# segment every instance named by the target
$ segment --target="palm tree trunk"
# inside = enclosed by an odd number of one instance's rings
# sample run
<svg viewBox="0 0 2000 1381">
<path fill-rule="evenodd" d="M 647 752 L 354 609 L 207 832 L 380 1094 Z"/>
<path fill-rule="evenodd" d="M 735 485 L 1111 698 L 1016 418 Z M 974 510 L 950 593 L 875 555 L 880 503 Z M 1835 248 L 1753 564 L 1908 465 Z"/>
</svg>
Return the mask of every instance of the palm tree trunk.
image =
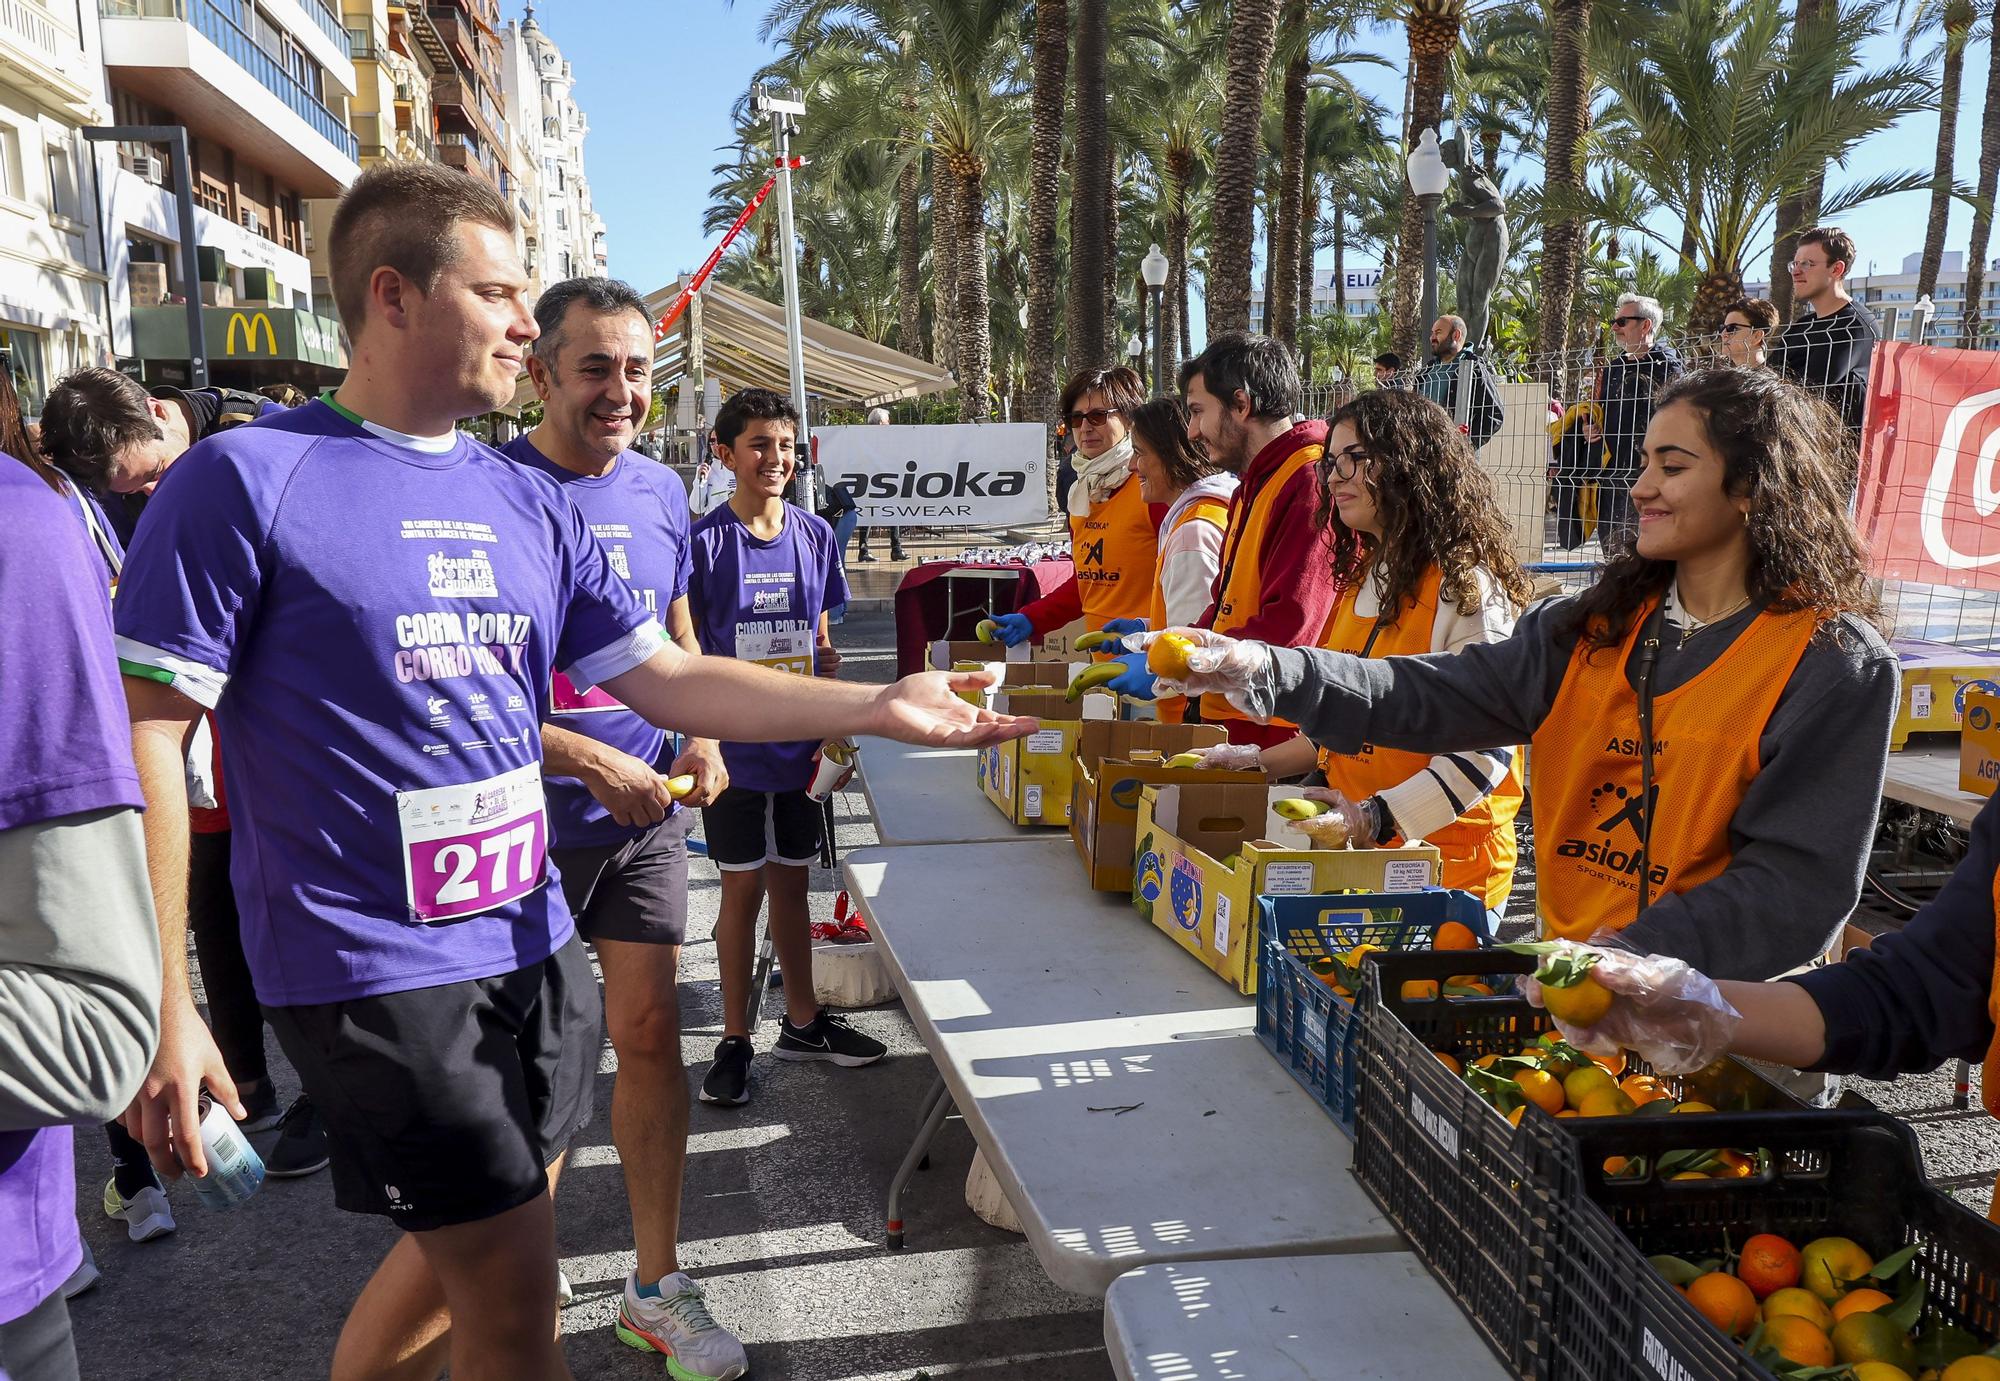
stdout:
<svg viewBox="0 0 2000 1381">
<path fill-rule="evenodd" d="M 1962 332 L 1959 344 L 1965 348 L 1980 348 L 1985 265 L 1993 216 L 1992 207 L 1996 190 L 2000 190 L 2000 42 L 1993 42 L 1991 48 L 1986 97 L 1982 121 L 1977 198 L 1967 256 L 1967 274 Z M 2000 24 L 2000 0 L 1994 0 L 1993 20 Z"/>
<path fill-rule="evenodd" d="M 921 329 L 922 295 L 921 177 L 922 150 L 915 117 L 916 93 L 907 90 L 902 97 L 904 116 L 900 145 L 907 158 L 898 171 L 896 189 L 897 218 L 898 344 L 903 352 L 925 359 L 931 355 Z"/>
<path fill-rule="evenodd" d="M 987 276 L 987 249 L 983 160 L 974 155 L 960 153 L 952 158 L 953 206 L 958 226 L 956 250 L 958 269 L 957 296 L 957 339 L 962 421 L 980 421 L 990 416 L 988 381 L 991 364 L 990 301 Z"/>
<path fill-rule="evenodd" d="M 1277 206 L 1282 194 L 1280 189 L 1281 167 L 1277 160 L 1267 163 L 1264 193 L 1265 219 L 1264 271 L 1262 289 L 1263 309 L 1263 334 L 1273 334 L 1277 262 L 1279 255 L 1278 222 Z"/>
<path fill-rule="evenodd" d="M 1261 125 L 1269 66 L 1275 43 L 1280 0 L 1235 0 L 1231 10 L 1222 132 L 1216 154 L 1209 261 L 1206 287 L 1207 335 L 1211 341 L 1224 332 L 1248 329 L 1256 172 L 1261 156 Z"/>
<path fill-rule="evenodd" d="M 1549 384 L 1556 397 L 1569 398 L 1566 370 L 1567 350 L 1574 297 L 1574 276 L 1582 255 L 1580 200 L 1583 182 L 1577 147 L 1589 124 L 1591 83 L 1585 46 L 1592 0 L 1554 0 L 1551 45 L 1551 74 L 1548 95 L 1545 198 L 1550 203 L 1541 262 L 1539 348 L 1553 356 Z"/>
<path fill-rule="evenodd" d="M 1919 272 L 1918 296 L 1934 296 L 1947 232 L 1955 155 L 1955 137 L 1963 76 L 1966 33 L 1958 26 L 1947 27 L 1940 87 L 1939 124 L 1929 213 Z"/>
<path fill-rule="evenodd" d="M 1026 380 L 1019 420 L 1042 422 L 1048 429 L 1046 485 L 1053 512 L 1057 472 L 1053 425 L 1058 392 L 1055 345 L 1057 298 L 1056 266 L 1064 105 L 1069 46 L 1067 0 L 1037 0 L 1035 11 L 1029 174 L 1028 313 L 1026 329 Z"/>
<path fill-rule="evenodd" d="M 1109 34 L 1108 0 L 1078 0 L 1074 81 L 1075 127 L 1072 163 L 1069 285 L 1076 308 L 1067 352 L 1072 369 L 1103 366 L 1109 362 L 1102 298 L 1108 209 L 1109 137 L 1106 93 Z"/>
<path fill-rule="evenodd" d="M 1191 154 L 1176 150 L 1168 155 L 1169 197 L 1165 230 L 1167 239 L 1165 249 L 1169 262 L 1169 272 L 1162 303 L 1162 334 L 1168 345 L 1168 364 L 1162 383 L 1167 390 L 1173 391 L 1180 360 L 1188 357 L 1188 327 L 1186 316 L 1186 266 L 1189 229 L 1188 180 L 1192 176 L 1193 162 Z"/>
<path fill-rule="evenodd" d="M 1113 357 L 1122 358 L 1123 341 L 1118 332 L 1120 291 L 1121 285 L 1118 262 L 1118 221 L 1119 163 L 1114 145 L 1107 140 L 1108 167 L 1106 180 L 1103 311 L 1107 344 Z"/>
<path fill-rule="evenodd" d="M 1500 175 L 1498 160 L 1503 137 L 1502 131 L 1495 124 L 1480 127 L 1479 136 L 1481 146 L 1482 168 L 1488 179 L 1498 188 L 1500 184 Z"/>
<path fill-rule="evenodd" d="M 1788 265 L 1796 252 L 1799 235 L 1815 223 L 1823 190 L 1823 176 L 1780 199 L 1776 212 L 1774 239 L 1770 269 L 1771 300 L 1778 309 L 1781 321 L 1789 321 L 1795 308 Z M 1791 44 L 1794 50 L 1806 50 L 1816 41 L 1825 9 L 1825 0 L 1796 0 Z"/>
<path fill-rule="evenodd" d="M 1412 141 L 1425 129 L 1441 129 L 1442 107 L 1450 53 L 1457 43 L 1457 24 L 1449 23 L 1451 43 L 1443 43 L 1437 32 L 1448 22 L 1434 17 L 1422 30 L 1414 18 L 1409 24 L 1413 79 L 1410 89 L 1409 135 Z M 1406 291 L 1398 291 L 1392 322 L 1393 347 L 1407 359 L 1417 359 L 1420 344 L 1431 323 L 1420 321 L 1422 284 L 1421 273 L 1425 263 L 1423 214 L 1419 198 L 1406 190 L 1398 239 L 1398 262 L 1416 269 Z"/>
<path fill-rule="evenodd" d="M 932 191 L 932 234 L 931 239 L 934 359 L 964 385 L 958 357 L 958 271 L 957 240 L 960 229 L 956 197 L 957 179 L 949 172 L 943 152 L 934 148 L 930 160 Z"/>
<path fill-rule="evenodd" d="M 1344 319 L 1346 312 L 1346 299 L 1344 265 L 1345 239 L 1345 201 L 1337 195 L 1333 206 L 1332 240 L 1333 259 L 1332 270 L 1334 302 L 1334 311 Z"/>
<path fill-rule="evenodd" d="M 1289 55 L 1282 82 L 1281 146 L 1278 173 L 1278 194 L 1275 204 L 1274 247 L 1269 268 L 1275 294 L 1267 297 L 1267 333 L 1296 350 L 1299 315 L 1294 291 L 1301 252 L 1300 215 L 1303 196 L 1307 86 L 1310 70 L 1305 0 L 1286 0 L 1281 23 L 1280 49 Z"/>
<path fill-rule="evenodd" d="M 1297 323 L 1301 331 L 1310 322 L 1313 313 L 1314 253 L 1319 206 L 1317 181 L 1308 165 L 1303 184 L 1297 283 Z"/>
</svg>

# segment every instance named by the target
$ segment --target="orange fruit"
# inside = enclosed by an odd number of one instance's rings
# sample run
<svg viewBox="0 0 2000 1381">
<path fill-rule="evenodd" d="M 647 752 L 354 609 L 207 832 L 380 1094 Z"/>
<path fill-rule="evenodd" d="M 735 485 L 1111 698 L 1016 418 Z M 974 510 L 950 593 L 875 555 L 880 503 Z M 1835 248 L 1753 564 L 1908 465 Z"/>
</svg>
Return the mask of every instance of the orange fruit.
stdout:
<svg viewBox="0 0 2000 1381">
<path fill-rule="evenodd" d="M 1594 1064 L 1589 1064 L 1573 1071 L 1563 1079 L 1564 1096 L 1571 1107 L 1580 1107 L 1585 1097 L 1599 1089 L 1616 1089 L 1616 1083 L 1608 1073 Z"/>
<path fill-rule="evenodd" d="M 1785 1316 L 1795 1316 L 1807 1320 L 1823 1331 L 1831 1330 L 1835 1320 L 1831 1310 L 1810 1291 L 1795 1286 L 1779 1289 L 1763 1300 L 1762 1309 L 1766 1321 Z"/>
<path fill-rule="evenodd" d="M 1664 1098 L 1670 1097 L 1669 1091 L 1658 1079 L 1650 1075 L 1632 1075 L 1621 1081 L 1618 1086 L 1637 1106 Z"/>
<path fill-rule="evenodd" d="M 1425 1000 L 1434 999 L 1439 996 L 1439 984 L 1434 980 L 1409 980 L 1402 983 L 1399 991 L 1402 1000 Z"/>
<path fill-rule="evenodd" d="M 1684 1171 L 1671 1175 L 1671 1179 L 1677 1181 L 1705 1181 L 1712 1178 L 1708 1173 L 1692 1171 Z"/>
<path fill-rule="evenodd" d="M 1608 1158 L 1603 1163 L 1602 1168 L 1604 1175 L 1614 1177 L 1623 1173 L 1629 1163 L 1628 1157 L 1613 1156 Z"/>
<path fill-rule="evenodd" d="M 2000 1381 L 2000 1360 L 1986 1355 L 1975 1355 L 1958 1359 L 1945 1368 L 1939 1381 Z"/>
<path fill-rule="evenodd" d="M 1454 1075 L 1462 1073 L 1462 1067 L 1457 1058 L 1446 1052 L 1434 1052 L 1440 1062 L 1444 1064 Z"/>
<path fill-rule="evenodd" d="M 1875 1312 L 1895 1302 L 1887 1293 L 1871 1288 L 1853 1289 L 1834 1303 L 1831 1308 L 1832 1317 L 1837 1322 L 1855 1313 Z"/>
<path fill-rule="evenodd" d="M 1557 987 L 1544 983 L 1541 988 L 1542 1004 L 1551 1016 L 1573 1027 L 1588 1028 L 1597 1025 L 1604 1017 L 1613 1003 L 1614 995 L 1594 977 L 1586 974 L 1582 979 L 1566 987 Z"/>
<path fill-rule="evenodd" d="M 1841 1237 L 1826 1237 L 1809 1242 L 1801 1249 L 1802 1263 L 1801 1284 L 1829 1305 L 1841 1296 L 1851 1284 L 1867 1277 L 1874 1265 L 1873 1258 L 1853 1240 Z"/>
<path fill-rule="evenodd" d="M 1908 1371 L 1914 1366 L 1914 1349 L 1910 1338 L 1887 1317 L 1879 1313 L 1857 1312 L 1837 1321 L 1830 1335 L 1837 1359 L 1843 1363 L 1884 1362 Z"/>
<path fill-rule="evenodd" d="M 1632 1113 L 1636 1106 L 1631 1098 L 1618 1088 L 1597 1088 L 1586 1095 L 1577 1108 L 1583 1117 L 1616 1116 Z"/>
<path fill-rule="evenodd" d="M 1755 1158 L 1738 1151 L 1724 1150 L 1717 1153 L 1724 1167 L 1714 1172 L 1715 1178 L 1749 1178 L 1758 1173 Z"/>
<path fill-rule="evenodd" d="M 1579 1117 L 1581 1114 L 1572 1108 L 1565 1108 L 1554 1115 L 1558 1118 L 1572 1118 Z"/>
<path fill-rule="evenodd" d="M 1718 1271 L 1705 1274 L 1688 1283 L 1688 1299 L 1703 1316 L 1727 1335 L 1737 1338 L 1746 1335 L 1756 1323 L 1757 1303 L 1749 1287 L 1734 1276 Z"/>
<path fill-rule="evenodd" d="M 1911 1375 L 1908 1371 L 1888 1363 L 1871 1361 L 1864 1361 L 1852 1367 L 1851 1374 L 1853 1381 L 1912 1381 Z"/>
<path fill-rule="evenodd" d="M 1627 1065 L 1627 1056 L 1622 1052 L 1609 1056 L 1591 1055 L 1587 1058 L 1598 1065 L 1616 1078 L 1622 1075 Z"/>
<path fill-rule="evenodd" d="M 1534 1103 L 1550 1114 L 1560 1111 L 1565 1106 L 1563 1087 L 1552 1074 L 1540 1069 L 1521 1070 L 1513 1075 L 1514 1080 Z"/>
<path fill-rule="evenodd" d="M 1155 676 L 1174 681 L 1185 681 L 1190 673 L 1189 655 L 1198 647 L 1194 640 L 1184 635 L 1169 632 L 1161 634 L 1147 649 L 1147 670 Z"/>
<path fill-rule="evenodd" d="M 1482 995 L 1496 995 L 1494 989 L 1485 981 L 1472 976 L 1458 976 L 1447 979 L 1447 986 L 1463 989 Z"/>
<path fill-rule="evenodd" d="M 1437 928 L 1432 937 L 1432 949 L 1437 950 L 1472 950 L 1480 947 L 1478 935 L 1461 922 L 1449 921 Z"/>
<path fill-rule="evenodd" d="M 1510 1125 L 1518 1127 L 1525 1114 L 1526 1103 L 1516 1107 L 1505 1116 Z"/>
<path fill-rule="evenodd" d="M 1678 1104 L 1671 1110 L 1675 1113 L 1680 1114 L 1711 1113 L 1717 1111 L 1712 1105 L 1698 1100 L 1690 1100 Z"/>
<path fill-rule="evenodd" d="M 1780 1316 L 1764 1322 L 1763 1341 L 1774 1348 L 1785 1361 L 1802 1366 L 1831 1366 L 1835 1359 L 1835 1351 L 1829 1336 L 1808 1320 L 1795 1316 Z"/>
<path fill-rule="evenodd" d="M 1788 1240 L 1772 1234 L 1759 1234 L 1745 1240 L 1740 1252 L 1735 1274 L 1746 1282 L 1760 1300 L 1779 1290 L 1798 1285 L 1802 1266 L 1800 1253 Z"/>
</svg>

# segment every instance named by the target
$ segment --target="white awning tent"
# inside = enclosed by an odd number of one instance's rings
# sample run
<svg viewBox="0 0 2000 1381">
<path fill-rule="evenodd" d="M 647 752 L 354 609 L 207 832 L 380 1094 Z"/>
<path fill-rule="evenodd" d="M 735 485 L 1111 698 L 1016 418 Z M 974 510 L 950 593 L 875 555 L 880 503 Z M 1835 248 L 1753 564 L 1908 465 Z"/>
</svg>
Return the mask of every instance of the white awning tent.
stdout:
<svg viewBox="0 0 2000 1381">
<path fill-rule="evenodd" d="M 790 392 L 784 308 L 710 278 L 700 292 L 700 369 L 694 369 L 694 309 L 686 310 L 655 348 L 654 387 L 664 393 L 695 373 L 718 379 L 724 396 L 742 387 L 757 386 Z M 808 318 L 803 320 L 805 384 L 809 397 L 868 408 L 947 390 L 956 382 L 944 368 Z M 684 289 L 690 275 L 684 275 L 647 296 L 648 313 L 657 321 Z M 515 411 L 535 397 L 531 383 L 523 375 L 510 411 Z"/>
</svg>

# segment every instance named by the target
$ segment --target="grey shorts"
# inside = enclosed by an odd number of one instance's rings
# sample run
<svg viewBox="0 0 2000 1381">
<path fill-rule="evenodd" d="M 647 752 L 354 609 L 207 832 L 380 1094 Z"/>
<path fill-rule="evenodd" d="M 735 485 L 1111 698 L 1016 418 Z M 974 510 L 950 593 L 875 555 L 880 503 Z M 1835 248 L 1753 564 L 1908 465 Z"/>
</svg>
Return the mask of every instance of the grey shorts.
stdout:
<svg viewBox="0 0 2000 1381">
<path fill-rule="evenodd" d="M 551 853 L 578 930 L 587 940 L 677 945 L 684 943 L 687 920 L 688 870 L 687 837 L 696 815 L 693 810 L 681 809 L 625 843 L 553 849 Z"/>
</svg>

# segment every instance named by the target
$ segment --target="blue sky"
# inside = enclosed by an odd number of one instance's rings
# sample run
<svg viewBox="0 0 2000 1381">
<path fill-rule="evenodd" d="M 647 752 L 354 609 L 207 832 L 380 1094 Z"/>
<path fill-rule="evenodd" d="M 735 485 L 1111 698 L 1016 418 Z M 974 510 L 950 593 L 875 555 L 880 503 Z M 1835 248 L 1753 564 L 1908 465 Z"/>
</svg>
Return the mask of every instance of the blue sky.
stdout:
<svg viewBox="0 0 2000 1381">
<path fill-rule="evenodd" d="M 647 292 L 701 262 L 712 244 L 700 227 L 719 147 L 732 137 L 729 110 L 769 51 L 756 36 L 766 5 L 757 0 L 540 0 L 537 18 L 574 64 L 577 98 L 591 122 L 586 165 L 598 209 L 607 223 L 611 271 Z M 1897 271 L 1903 256 L 1920 250 L 1928 201 L 1923 193 L 1883 200 L 1841 218 L 1860 246 L 1858 270 Z M 1936 135 L 1936 116 L 1916 116 L 1859 148 L 1848 170 L 1833 172 L 1829 185 L 1894 168 L 1930 168 Z M 1968 184 L 1976 179 L 1979 117 L 1984 98 L 1987 52 L 1983 42 L 1968 54 L 1957 151 L 1958 177 Z M 1355 69 L 1388 106 L 1400 107 L 1404 50 L 1399 32 L 1384 30 L 1373 41 L 1374 48 L 1399 65 L 1396 72 Z M 1970 212 L 1955 204 L 1947 247 L 1963 249 Z M 1896 43 L 1884 38 L 1873 55 L 1878 64 L 1894 60 Z M 1748 268 L 1759 277 L 1769 257 L 1767 239 Z M 520 0 L 505 0 L 506 14 L 519 17 Z"/>
</svg>

